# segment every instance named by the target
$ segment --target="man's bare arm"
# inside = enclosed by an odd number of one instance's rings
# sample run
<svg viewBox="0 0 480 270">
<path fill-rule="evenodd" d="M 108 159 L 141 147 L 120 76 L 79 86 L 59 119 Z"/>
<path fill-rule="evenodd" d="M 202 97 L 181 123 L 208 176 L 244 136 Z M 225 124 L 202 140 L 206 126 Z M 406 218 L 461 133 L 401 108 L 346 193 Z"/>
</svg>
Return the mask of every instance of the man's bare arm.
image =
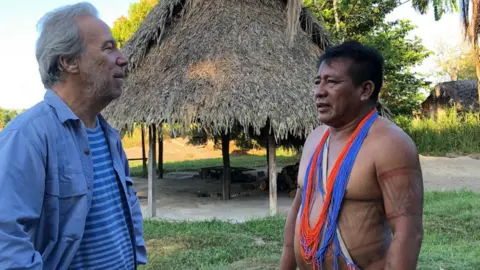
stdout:
<svg viewBox="0 0 480 270">
<path fill-rule="evenodd" d="M 300 206 L 302 197 L 302 192 L 300 188 L 297 188 L 296 195 L 293 202 L 290 210 L 287 216 L 284 232 L 284 242 L 282 256 L 281 261 L 280 270 L 295 270 L 297 265 L 296 264 L 295 256 L 294 251 L 294 246 L 295 232 L 296 220 Z"/>
<path fill-rule="evenodd" d="M 388 143 L 380 143 L 383 151 L 379 151 L 376 160 L 376 167 L 378 179 L 383 195 L 385 211 L 393 233 L 393 239 L 387 254 L 386 260 L 385 269 L 410 269 L 415 270 L 422 243 L 423 229 L 422 221 L 423 211 L 423 195 L 424 195 L 422 174 L 417 149 L 409 137 L 403 134 L 394 134 Z"/>
<path fill-rule="evenodd" d="M 305 142 L 300 163 L 299 166 L 297 178 L 297 182 L 299 183 L 293 203 L 286 220 L 284 232 L 284 242 L 280 270 L 295 270 L 297 266 L 295 258 L 294 249 L 295 233 L 296 221 L 301 204 L 302 198 L 302 179 L 305 172 L 302 168 L 307 166 L 304 164 L 307 163 L 314 152 L 317 146 L 318 141 L 325 131 L 325 126 L 320 126 L 309 134 Z"/>
</svg>

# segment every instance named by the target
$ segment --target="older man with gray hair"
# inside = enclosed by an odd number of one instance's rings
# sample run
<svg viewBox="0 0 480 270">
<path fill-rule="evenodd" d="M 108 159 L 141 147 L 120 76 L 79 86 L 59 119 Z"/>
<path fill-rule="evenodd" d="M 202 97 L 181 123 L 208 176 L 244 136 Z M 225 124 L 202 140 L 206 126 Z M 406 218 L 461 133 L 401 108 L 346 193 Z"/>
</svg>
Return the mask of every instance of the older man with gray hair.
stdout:
<svg viewBox="0 0 480 270">
<path fill-rule="evenodd" d="M 90 3 L 80 3 L 59 8 L 46 14 L 39 22 L 40 35 L 37 42 L 36 55 L 42 81 L 46 89 L 44 100 L 17 117 L 0 133 L 0 269 L 136 269 L 138 264 L 146 264 L 146 250 L 143 238 L 142 216 L 139 204 L 129 173 L 129 166 L 118 131 L 112 128 L 100 114 L 101 110 L 121 95 L 127 60 L 120 52 L 108 26 L 98 18 L 97 10 Z"/>
</svg>

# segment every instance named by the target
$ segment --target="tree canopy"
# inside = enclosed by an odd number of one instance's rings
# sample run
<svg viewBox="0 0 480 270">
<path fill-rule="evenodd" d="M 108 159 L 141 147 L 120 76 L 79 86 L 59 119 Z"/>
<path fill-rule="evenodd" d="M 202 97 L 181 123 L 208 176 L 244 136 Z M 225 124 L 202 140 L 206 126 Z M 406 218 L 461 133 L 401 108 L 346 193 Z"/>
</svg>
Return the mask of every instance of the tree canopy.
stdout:
<svg viewBox="0 0 480 270">
<path fill-rule="evenodd" d="M 118 43 L 119 47 L 122 47 L 127 40 L 133 35 L 140 25 L 143 20 L 146 16 L 151 10 L 160 0 L 140 0 L 139 2 L 130 4 L 128 13 L 128 17 L 122 16 L 114 22 L 112 30 L 112 34 Z"/>
<path fill-rule="evenodd" d="M 15 117 L 20 113 L 20 111 L 14 110 L 10 110 L 2 108 L 0 108 L 0 130 L 1 130 Z"/>
<path fill-rule="evenodd" d="M 480 23 L 479 25 L 480 17 L 480 0 L 455 0 L 413 0 L 412 3 L 413 7 L 422 14 L 426 14 L 426 9 L 428 9 L 429 5 L 433 6 L 435 15 L 435 20 L 439 20 L 445 12 L 456 12 L 460 11 L 460 18 L 462 25 L 464 36 L 469 42 L 471 46 L 471 56 L 475 64 L 476 76 L 477 80 L 480 80 L 480 49 L 479 45 Z M 480 82 L 478 85 L 478 103 L 480 103 Z"/>
<path fill-rule="evenodd" d="M 405 20 L 389 22 L 385 20 L 386 15 L 391 12 L 401 3 L 395 0 L 306 0 L 305 4 L 315 15 L 319 20 L 324 22 L 326 27 L 333 35 L 338 42 L 345 40 L 357 40 L 366 45 L 370 45 L 380 51 L 386 61 L 384 72 L 385 82 L 380 94 L 380 99 L 391 111 L 395 115 L 404 114 L 409 115 L 417 109 L 424 97 L 420 94 L 419 90 L 430 85 L 423 76 L 412 71 L 412 68 L 422 63 L 431 53 L 422 45 L 421 39 L 417 37 L 410 38 L 409 36 L 415 27 L 410 21 Z"/>
<path fill-rule="evenodd" d="M 476 80 L 476 72 L 475 61 L 471 60 L 474 58 L 474 51 L 469 45 L 464 43 L 460 44 L 450 45 L 445 42 L 441 40 L 438 43 L 436 47 L 436 51 L 434 59 L 437 69 L 434 73 L 438 76 L 444 77 L 447 76 L 449 80 L 455 81 L 456 80 Z"/>
</svg>

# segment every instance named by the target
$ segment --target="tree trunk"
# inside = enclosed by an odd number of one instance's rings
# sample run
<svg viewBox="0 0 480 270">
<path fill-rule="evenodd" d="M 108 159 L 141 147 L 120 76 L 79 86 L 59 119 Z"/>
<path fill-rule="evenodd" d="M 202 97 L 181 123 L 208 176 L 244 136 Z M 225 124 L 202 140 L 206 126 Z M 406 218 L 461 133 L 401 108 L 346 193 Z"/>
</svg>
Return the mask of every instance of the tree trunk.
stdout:
<svg viewBox="0 0 480 270">
<path fill-rule="evenodd" d="M 333 7 L 335 22 L 336 31 L 338 32 L 340 29 L 339 21 L 338 8 L 338 1 L 340 0 L 333 0 Z"/>
<path fill-rule="evenodd" d="M 478 46 L 479 23 L 480 17 L 480 0 L 471 0 L 470 2 L 470 7 L 472 11 L 472 15 L 469 24 L 469 26 L 466 32 L 473 46 L 474 58 L 476 69 L 477 81 L 480 82 L 480 50 Z M 477 103 L 480 104 L 480 83 L 478 83 L 477 90 L 478 95 L 477 99 Z M 468 14 L 463 14 L 467 17 L 462 19 L 468 20 Z M 465 3 L 464 0 L 464 5 L 469 3 Z"/>
<path fill-rule="evenodd" d="M 455 71 L 450 71 L 452 72 L 449 72 L 451 82 L 452 81 L 457 81 L 458 77 L 457 72 Z"/>
</svg>

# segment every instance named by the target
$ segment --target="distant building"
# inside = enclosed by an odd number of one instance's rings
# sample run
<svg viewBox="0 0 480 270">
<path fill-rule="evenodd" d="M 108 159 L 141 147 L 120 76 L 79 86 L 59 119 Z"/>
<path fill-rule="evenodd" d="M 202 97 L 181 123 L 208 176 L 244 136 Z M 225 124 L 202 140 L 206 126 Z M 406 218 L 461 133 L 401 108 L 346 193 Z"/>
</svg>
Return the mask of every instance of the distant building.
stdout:
<svg viewBox="0 0 480 270">
<path fill-rule="evenodd" d="M 437 84 L 425 101 L 421 105 L 423 115 L 437 115 L 442 112 L 444 112 L 446 108 L 457 107 L 457 112 L 473 110 L 477 111 L 479 110 L 478 99 L 477 80 L 461 80 L 457 81 L 450 81 Z"/>
</svg>

